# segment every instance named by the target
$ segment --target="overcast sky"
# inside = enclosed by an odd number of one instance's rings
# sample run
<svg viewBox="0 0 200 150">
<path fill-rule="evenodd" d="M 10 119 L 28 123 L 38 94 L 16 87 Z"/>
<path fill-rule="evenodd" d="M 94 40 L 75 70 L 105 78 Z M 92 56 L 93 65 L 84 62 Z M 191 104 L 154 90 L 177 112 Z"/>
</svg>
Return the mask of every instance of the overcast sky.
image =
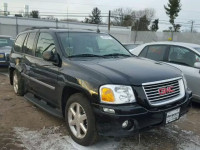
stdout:
<svg viewBox="0 0 200 150">
<path fill-rule="evenodd" d="M 113 9 L 122 7 L 123 8 L 131 8 L 135 10 L 138 10 L 147 8 L 151 8 L 155 9 L 156 13 L 156 14 L 155 18 L 159 18 L 161 20 L 169 20 L 168 16 L 165 13 L 164 7 L 163 9 L 164 4 L 167 4 L 168 0 L 0 0 L 0 9 L 3 9 L 3 3 L 8 3 L 8 11 L 12 11 L 19 12 L 19 11 L 24 9 L 24 4 L 29 5 L 30 12 L 32 10 L 38 10 L 41 12 L 51 12 L 66 13 L 68 9 L 69 14 L 70 13 L 87 13 L 89 14 L 94 7 L 98 7 L 101 11 L 103 13 L 108 13 L 109 10 L 113 10 Z M 191 24 L 185 24 L 187 23 L 191 20 L 195 20 L 196 28 L 200 28 L 200 25 L 196 25 L 200 23 L 200 0 L 181 0 L 182 6 L 182 10 L 177 20 L 177 21 L 182 22 L 184 23 L 184 27 L 189 29 L 190 25 Z"/>
</svg>

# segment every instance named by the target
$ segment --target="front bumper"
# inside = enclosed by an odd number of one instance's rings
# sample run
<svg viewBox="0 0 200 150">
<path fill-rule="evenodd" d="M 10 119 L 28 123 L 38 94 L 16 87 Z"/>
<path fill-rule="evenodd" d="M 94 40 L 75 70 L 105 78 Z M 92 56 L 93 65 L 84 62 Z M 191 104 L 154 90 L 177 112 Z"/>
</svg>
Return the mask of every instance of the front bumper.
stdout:
<svg viewBox="0 0 200 150">
<path fill-rule="evenodd" d="M 9 66 L 9 62 L 5 60 L 0 60 L 0 66 Z"/>
<path fill-rule="evenodd" d="M 188 110 L 190 105 L 192 96 L 192 92 L 188 91 L 183 99 L 178 103 L 173 104 L 166 108 L 155 109 L 149 110 L 137 104 L 126 106 L 122 106 L 94 105 L 93 110 L 94 108 L 94 112 L 96 119 L 96 125 L 99 135 L 117 137 L 124 137 L 133 135 L 135 133 L 139 132 L 143 130 L 150 129 L 156 126 L 160 126 L 165 125 L 166 113 L 177 108 L 180 108 L 180 117 L 185 114 Z M 109 113 L 103 111 L 103 108 L 108 108 L 113 109 L 115 110 L 115 114 Z M 129 121 L 129 125 L 126 129 L 122 128 L 122 123 L 127 120 Z"/>
</svg>

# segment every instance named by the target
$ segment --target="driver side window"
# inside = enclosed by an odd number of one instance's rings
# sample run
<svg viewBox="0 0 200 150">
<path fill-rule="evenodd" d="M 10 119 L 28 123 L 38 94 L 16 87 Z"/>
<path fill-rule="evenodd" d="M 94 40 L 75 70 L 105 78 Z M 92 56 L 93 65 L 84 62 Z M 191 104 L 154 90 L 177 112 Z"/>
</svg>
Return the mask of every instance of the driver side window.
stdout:
<svg viewBox="0 0 200 150">
<path fill-rule="evenodd" d="M 38 57 L 42 58 L 43 52 L 48 51 L 53 51 L 51 52 L 55 53 L 55 46 L 53 38 L 49 33 L 40 33 L 38 40 L 36 52 L 36 57 Z"/>
<path fill-rule="evenodd" d="M 169 55 L 168 61 L 172 63 L 174 63 L 187 66 L 194 67 L 195 62 L 198 62 L 200 57 L 190 50 L 186 48 L 177 46 L 171 46 L 170 50 Z"/>
</svg>

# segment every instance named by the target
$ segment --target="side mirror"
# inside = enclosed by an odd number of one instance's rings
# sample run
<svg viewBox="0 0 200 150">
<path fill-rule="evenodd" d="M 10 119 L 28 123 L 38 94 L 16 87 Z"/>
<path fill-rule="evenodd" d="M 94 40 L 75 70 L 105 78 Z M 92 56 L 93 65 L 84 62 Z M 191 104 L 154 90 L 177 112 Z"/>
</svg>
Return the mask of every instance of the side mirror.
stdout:
<svg viewBox="0 0 200 150">
<path fill-rule="evenodd" d="M 44 60 L 49 61 L 54 61 L 54 55 L 52 51 L 45 51 L 45 53 L 44 51 L 42 55 Z"/>
<path fill-rule="evenodd" d="M 200 62 L 196 62 L 194 65 L 194 67 L 200 69 Z"/>
<path fill-rule="evenodd" d="M 44 60 L 53 62 L 54 65 L 59 66 L 60 62 L 58 54 L 55 54 L 51 51 L 45 51 L 45 53 L 44 51 L 42 55 Z"/>
</svg>

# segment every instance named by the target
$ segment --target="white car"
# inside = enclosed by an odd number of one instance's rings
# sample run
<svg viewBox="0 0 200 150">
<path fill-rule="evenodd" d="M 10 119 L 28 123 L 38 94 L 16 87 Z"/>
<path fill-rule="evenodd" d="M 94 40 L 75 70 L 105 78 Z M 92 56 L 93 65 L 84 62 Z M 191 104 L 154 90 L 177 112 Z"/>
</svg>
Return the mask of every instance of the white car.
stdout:
<svg viewBox="0 0 200 150">
<path fill-rule="evenodd" d="M 130 51 L 135 55 L 141 57 L 143 57 L 157 61 L 160 61 L 165 62 L 180 69 L 184 74 L 186 78 L 188 85 L 188 87 L 192 90 L 193 94 L 194 101 L 200 102 L 200 45 L 187 43 L 169 42 L 156 42 L 152 43 L 149 43 L 141 45 Z"/>
</svg>

